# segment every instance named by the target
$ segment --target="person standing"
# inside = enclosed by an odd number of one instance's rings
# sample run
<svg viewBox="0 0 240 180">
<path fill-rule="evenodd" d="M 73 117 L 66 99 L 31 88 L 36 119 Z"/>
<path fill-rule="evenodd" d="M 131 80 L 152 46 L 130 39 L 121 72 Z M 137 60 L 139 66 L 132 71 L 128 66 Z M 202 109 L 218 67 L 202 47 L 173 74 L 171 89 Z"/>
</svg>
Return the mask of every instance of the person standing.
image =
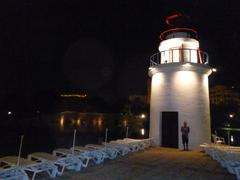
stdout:
<svg viewBox="0 0 240 180">
<path fill-rule="evenodd" d="M 184 149 L 185 150 L 189 151 L 188 150 L 188 144 L 189 138 L 188 137 L 190 130 L 191 129 L 187 126 L 187 122 L 184 122 L 182 127 L 181 128 L 182 137 L 182 141 Z"/>
</svg>

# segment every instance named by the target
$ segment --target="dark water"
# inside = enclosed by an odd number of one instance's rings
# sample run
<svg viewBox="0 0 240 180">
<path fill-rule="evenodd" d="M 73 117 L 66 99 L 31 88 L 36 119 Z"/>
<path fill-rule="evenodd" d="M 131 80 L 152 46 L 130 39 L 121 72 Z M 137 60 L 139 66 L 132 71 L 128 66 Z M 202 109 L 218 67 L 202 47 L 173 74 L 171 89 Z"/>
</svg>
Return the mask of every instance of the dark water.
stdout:
<svg viewBox="0 0 240 180">
<path fill-rule="evenodd" d="M 20 143 L 21 135 L 24 135 L 23 145 L 22 150 L 22 154 L 25 158 L 27 154 L 32 152 L 41 151 L 50 152 L 56 148 L 64 147 L 68 148 L 72 146 L 74 128 L 77 130 L 76 139 L 76 145 L 83 145 L 91 143 L 100 143 L 104 141 L 105 133 L 105 128 L 108 128 L 108 140 L 116 139 L 125 137 L 126 133 L 126 127 L 118 127 L 120 115 L 116 114 L 87 113 L 69 112 L 65 112 L 57 114 L 52 114 L 44 115 L 39 113 L 30 118 L 23 118 L 14 116 L 14 114 L 10 115 L 0 122 L 1 129 L 0 136 L 0 156 L 11 155 L 17 155 Z"/>
<path fill-rule="evenodd" d="M 126 137 L 126 127 L 119 126 L 119 122 L 121 118 L 119 114 L 86 113 L 72 112 L 64 112 L 57 114 L 46 114 L 36 113 L 30 117 L 20 116 L 15 114 L 5 115 L 0 114 L 1 119 L 0 122 L 0 157 L 8 155 L 17 155 L 18 153 L 21 135 L 24 135 L 22 151 L 22 156 L 25 157 L 30 153 L 39 151 L 50 152 L 54 149 L 63 147 L 70 148 L 72 145 L 74 128 L 77 130 L 76 139 L 76 145 L 85 145 L 91 143 L 100 143 L 104 141 L 105 133 L 105 129 L 108 128 L 108 140 L 112 140 Z M 240 144 L 240 132 L 231 132 L 230 134 L 234 140 L 230 145 L 239 146 Z M 148 133 L 146 128 L 146 135 L 142 136 L 140 133 L 135 135 L 131 134 L 131 129 L 129 129 L 129 136 L 135 138 L 146 138 Z M 225 138 L 226 144 L 228 136 L 226 131 L 219 130 L 217 135 Z"/>
</svg>

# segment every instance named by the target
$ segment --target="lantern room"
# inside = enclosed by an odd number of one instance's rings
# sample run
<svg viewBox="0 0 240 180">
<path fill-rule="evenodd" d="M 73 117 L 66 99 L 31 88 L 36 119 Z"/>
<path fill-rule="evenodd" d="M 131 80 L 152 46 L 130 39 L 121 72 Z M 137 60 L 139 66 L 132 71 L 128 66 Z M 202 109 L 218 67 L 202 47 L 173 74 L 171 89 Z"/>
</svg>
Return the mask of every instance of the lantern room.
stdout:
<svg viewBox="0 0 240 180">
<path fill-rule="evenodd" d="M 159 47 L 159 52 L 155 54 L 153 54 L 150 58 L 151 66 L 156 66 L 161 64 L 176 63 L 189 63 L 208 64 L 208 55 L 207 53 L 200 50 L 199 43 L 197 35 L 197 33 L 194 29 L 187 27 L 185 27 L 189 25 L 184 25 L 183 21 L 187 18 L 181 14 L 177 14 L 167 18 L 165 22 L 166 22 L 168 26 L 171 26 L 169 28 L 160 34 L 160 39 L 161 41 Z M 180 26 L 178 21 L 177 20 L 181 19 L 181 24 Z"/>
</svg>

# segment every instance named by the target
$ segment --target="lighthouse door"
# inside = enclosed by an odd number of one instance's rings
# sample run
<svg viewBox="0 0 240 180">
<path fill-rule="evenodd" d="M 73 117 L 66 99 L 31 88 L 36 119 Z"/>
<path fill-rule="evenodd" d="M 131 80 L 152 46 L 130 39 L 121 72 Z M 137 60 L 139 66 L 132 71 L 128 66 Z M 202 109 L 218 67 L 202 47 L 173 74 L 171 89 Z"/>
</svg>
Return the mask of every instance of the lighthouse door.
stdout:
<svg viewBox="0 0 240 180">
<path fill-rule="evenodd" d="M 162 112 L 162 145 L 163 147 L 167 147 L 178 148 L 178 112 Z"/>
</svg>

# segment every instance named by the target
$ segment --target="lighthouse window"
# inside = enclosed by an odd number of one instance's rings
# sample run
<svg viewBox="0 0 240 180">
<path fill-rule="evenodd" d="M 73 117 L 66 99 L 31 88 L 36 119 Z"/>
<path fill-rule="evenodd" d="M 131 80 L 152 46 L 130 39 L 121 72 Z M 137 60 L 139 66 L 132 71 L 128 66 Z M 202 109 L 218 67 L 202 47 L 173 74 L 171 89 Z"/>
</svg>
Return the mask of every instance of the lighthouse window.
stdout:
<svg viewBox="0 0 240 180">
<path fill-rule="evenodd" d="M 156 57 L 156 62 L 163 64 L 172 63 L 186 62 L 197 63 L 201 62 L 199 55 L 199 53 L 197 49 L 190 49 L 182 48 L 184 49 L 178 48 L 170 48 L 169 50 L 161 51 L 159 55 L 158 53 Z"/>
<path fill-rule="evenodd" d="M 180 59 L 179 54 L 179 49 L 175 49 L 171 50 L 173 51 L 172 55 L 173 54 L 172 60 L 173 58 L 173 62 L 179 62 L 179 57 Z"/>
<path fill-rule="evenodd" d="M 193 63 L 197 63 L 198 61 L 197 54 L 197 50 L 190 50 L 190 54 L 191 62 Z"/>
<path fill-rule="evenodd" d="M 164 64 L 168 63 L 169 61 L 169 56 L 167 52 L 166 51 L 162 51 L 164 52 L 161 52 L 161 63 Z"/>
</svg>

